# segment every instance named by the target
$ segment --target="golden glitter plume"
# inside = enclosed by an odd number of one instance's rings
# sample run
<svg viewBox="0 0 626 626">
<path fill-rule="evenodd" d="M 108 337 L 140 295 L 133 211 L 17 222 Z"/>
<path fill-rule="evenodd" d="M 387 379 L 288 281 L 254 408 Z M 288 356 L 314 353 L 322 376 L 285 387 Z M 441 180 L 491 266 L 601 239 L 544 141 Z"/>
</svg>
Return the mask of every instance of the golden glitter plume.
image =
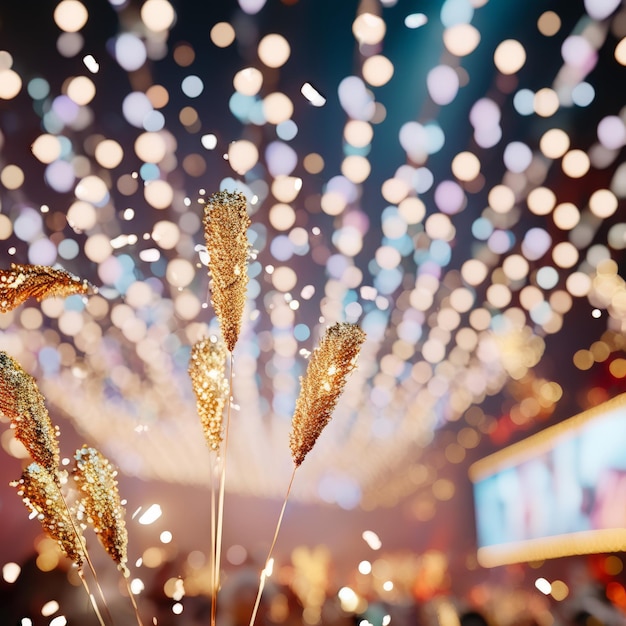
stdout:
<svg viewBox="0 0 626 626">
<path fill-rule="evenodd" d="M 246 290 L 248 282 L 247 265 L 250 252 L 250 245 L 247 238 L 247 230 L 251 223 L 248 215 L 246 197 L 240 192 L 221 191 L 210 196 L 204 208 L 203 224 L 208 256 L 208 266 L 210 279 L 211 301 L 220 325 L 221 333 L 231 358 L 230 375 L 232 379 L 233 351 L 239 336 L 246 299 Z M 219 459 L 221 467 L 217 500 L 217 517 L 212 535 L 213 575 L 211 613 L 211 626 L 216 625 L 216 609 L 220 567 L 226 470 L 226 447 L 227 449 L 231 405 L 229 396 L 224 431 L 224 454 Z"/>
<path fill-rule="evenodd" d="M 70 512 L 64 501 L 55 477 L 38 463 L 32 463 L 25 468 L 20 480 L 12 482 L 11 486 L 16 487 L 26 506 L 38 516 L 44 530 L 52 539 L 56 540 L 62 550 L 78 567 L 82 567 L 84 560 L 84 543 L 77 526 L 70 517 Z"/>
<path fill-rule="evenodd" d="M 74 521 L 72 514 L 61 489 L 61 479 L 58 468 L 59 457 L 58 430 L 51 422 L 44 400 L 33 377 L 26 373 L 18 363 L 6 353 L 0 351 L 0 412 L 9 418 L 16 437 L 25 447 L 35 462 L 27 467 L 20 480 L 11 484 L 19 488 L 18 493 L 24 496 L 24 502 L 37 513 L 45 529 L 51 537 L 57 540 L 62 549 L 79 567 L 79 575 L 101 625 L 105 625 L 82 572 L 82 565 L 85 560 L 92 572 L 107 614 L 108 608 L 94 568 L 86 549 L 80 528 Z"/>
<path fill-rule="evenodd" d="M 222 335 L 228 350 L 232 353 L 239 336 L 246 299 L 246 290 L 248 282 L 247 268 L 250 246 L 247 237 L 247 230 L 251 223 L 246 209 L 247 205 L 245 196 L 240 192 L 231 193 L 226 191 L 221 191 L 210 196 L 204 208 L 204 231 L 208 254 L 208 265 L 211 282 L 210 286 L 212 303 L 221 328 Z"/>
<path fill-rule="evenodd" d="M 33 377 L 23 370 L 21 366 L 5 352 L 0 352 L 0 411 L 10 420 L 15 432 L 15 436 L 26 448 L 34 461 L 46 470 L 58 482 L 58 466 L 59 460 L 58 429 L 52 424 L 42 396 Z"/>
<path fill-rule="evenodd" d="M 76 294 L 87 294 L 93 291 L 93 287 L 86 281 L 78 278 L 63 270 L 41 265 L 25 265 L 12 263 L 9 269 L 0 269 L 0 313 L 6 313 L 17 307 L 30 298 L 35 298 L 38 302 L 48 297 L 65 297 Z"/>
<path fill-rule="evenodd" d="M 300 379 L 301 387 L 294 411 L 290 436 L 290 445 L 294 466 L 266 560 L 265 566 L 261 572 L 258 590 L 249 625 L 254 626 L 265 584 L 266 579 L 271 569 L 270 565 L 296 472 L 330 420 L 334 409 L 347 381 L 348 375 L 355 369 L 361 346 L 367 335 L 358 325 L 349 323 L 336 323 L 328 328 L 310 358 L 305 375 Z"/>
<path fill-rule="evenodd" d="M 197 403 L 197 409 L 202 425 L 206 441 L 210 450 L 218 451 L 222 441 L 222 430 L 223 412 L 228 395 L 229 385 L 225 376 L 226 352 L 224 345 L 213 338 L 203 338 L 195 343 L 192 348 L 188 369 Z"/>
<path fill-rule="evenodd" d="M 366 335 L 358 325 L 347 323 L 337 323 L 328 328 L 324 336 L 311 356 L 305 376 L 300 378 L 301 386 L 292 421 L 292 429 L 290 435 L 290 448 L 294 462 L 297 468 L 312 448 L 324 428 L 331 419 L 333 411 L 346 383 L 348 375 L 355 367 L 359 352 Z"/>
<path fill-rule="evenodd" d="M 218 529 L 223 513 L 222 487 L 225 476 L 224 456 L 219 456 L 223 438 L 223 415 L 226 402 L 229 397 L 229 383 L 225 376 L 227 350 L 223 344 L 212 337 L 199 340 L 192 347 L 188 370 L 197 403 L 197 409 L 202 425 L 206 442 L 210 450 L 217 454 L 210 460 L 215 464 L 211 473 L 211 591 L 212 595 L 211 608 L 211 625 L 215 624 L 217 592 L 219 583 L 219 564 L 221 552 L 221 540 Z M 220 462 L 222 466 L 218 491 L 216 494 L 215 474 L 220 468 Z"/>
<path fill-rule="evenodd" d="M 85 445 L 80 449 L 76 451 L 73 475 L 80 493 L 80 507 L 85 513 L 88 521 L 93 527 L 102 545 L 121 570 L 123 574 L 127 575 L 127 549 L 128 537 L 124 519 L 124 511 L 117 488 L 116 471 L 105 457 L 95 449 Z"/>
<path fill-rule="evenodd" d="M 84 445 L 75 453 L 73 475 L 80 493 L 79 514 L 84 514 L 96 533 L 102 546 L 117 565 L 125 581 L 130 601 L 133 607 L 138 626 L 144 626 L 141 618 L 130 582 L 130 572 L 126 564 L 128 560 L 127 553 L 128 535 L 124 519 L 125 510 L 120 499 L 118 488 L 117 473 L 107 458 L 94 448 Z"/>
</svg>

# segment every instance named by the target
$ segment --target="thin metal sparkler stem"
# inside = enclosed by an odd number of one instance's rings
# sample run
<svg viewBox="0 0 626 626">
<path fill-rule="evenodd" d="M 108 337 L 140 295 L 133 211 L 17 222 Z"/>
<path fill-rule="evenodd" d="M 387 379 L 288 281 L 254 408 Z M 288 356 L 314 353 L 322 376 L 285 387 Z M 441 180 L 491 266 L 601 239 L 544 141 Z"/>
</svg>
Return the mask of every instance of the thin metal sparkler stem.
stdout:
<svg viewBox="0 0 626 626">
<path fill-rule="evenodd" d="M 114 624 L 113 619 L 110 612 L 102 589 L 97 576 L 93 562 L 92 562 L 86 547 L 83 542 L 81 534 L 79 532 L 69 507 L 59 484 L 55 482 L 58 490 L 67 512 L 74 531 L 78 539 L 78 542 L 81 546 L 83 554 L 92 574 L 106 613 L 112 625 Z M 98 614 L 100 619 L 102 617 Z"/>
<path fill-rule="evenodd" d="M 84 576 L 84 572 L 80 566 L 78 569 L 78 575 L 84 587 L 90 601 L 92 607 L 101 626 L 106 626 L 101 615 L 94 597 L 91 593 L 87 582 Z"/>
<path fill-rule="evenodd" d="M 217 607 L 217 597 L 220 581 L 221 553 L 223 529 L 225 487 L 226 477 L 226 462 L 229 434 L 232 400 L 232 388 L 234 361 L 232 352 L 230 352 L 229 391 L 225 429 L 224 430 L 224 442 L 222 460 L 222 465 L 219 486 L 217 509 L 217 519 L 215 547 L 215 560 L 213 574 L 214 583 L 212 591 L 211 626 L 215 626 L 216 613 Z"/>
<path fill-rule="evenodd" d="M 216 482 L 216 477 L 219 470 L 219 452 L 215 457 L 211 457 L 210 495 L 211 503 L 211 541 L 210 564 L 211 605 L 211 626 L 215 626 L 216 622 L 216 603 L 217 591 L 216 568 L 216 545 L 217 539 L 216 532 L 216 501 L 217 497 Z"/>
<path fill-rule="evenodd" d="M 288 500 L 295 476 L 298 465 L 294 467 L 284 500 L 278 520 L 271 545 L 269 549 L 265 564 L 260 576 L 259 586 L 255 603 L 250 621 L 249 626 L 254 626 L 255 621 L 263 592 L 267 575 L 267 571 L 278 536 Z"/>
<path fill-rule="evenodd" d="M 135 598 L 135 596 L 132 590 L 130 582 L 128 578 L 125 574 L 125 572 L 121 572 L 125 580 L 130 600 L 134 610 L 136 619 L 139 626 L 144 626 L 143 624 Z"/>
</svg>

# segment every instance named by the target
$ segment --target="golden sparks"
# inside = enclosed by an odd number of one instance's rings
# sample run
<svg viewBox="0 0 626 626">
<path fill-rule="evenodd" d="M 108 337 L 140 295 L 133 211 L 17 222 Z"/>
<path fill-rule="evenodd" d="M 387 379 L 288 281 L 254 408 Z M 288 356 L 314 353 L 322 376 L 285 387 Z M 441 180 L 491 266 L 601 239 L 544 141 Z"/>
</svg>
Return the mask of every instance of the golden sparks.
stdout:
<svg viewBox="0 0 626 626">
<path fill-rule="evenodd" d="M 34 461 L 38 464 L 57 480 L 59 457 L 58 430 L 52 423 L 45 405 L 44 398 L 40 392 L 33 377 L 23 370 L 21 366 L 5 352 L 0 352 L 0 411 L 10 420 L 15 432 L 15 436 L 26 448 Z"/>
<path fill-rule="evenodd" d="M 37 463 L 31 463 L 24 471 L 20 480 L 12 482 L 10 486 L 17 487 L 18 495 L 22 497 L 24 504 L 38 516 L 44 530 L 52 539 L 56 540 L 62 550 L 77 566 L 81 567 L 84 560 L 84 545 L 82 537 L 78 533 L 78 525 L 73 523 L 68 509 L 64 501 L 55 476 L 49 472 Z"/>
<path fill-rule="evenodd" d="M 220 324 L 221 331 L 228 350 L 232 353 L 239 336 L 245 303 L 248 280 L 247 267 L 250 248 L 247 236 L 247 230 L 251 223 L 246 208 L 246 197 L 240 192 L 231 193 L 226 191 L 221 191 L 210 196 L 205 206 L 203 223 L 208 255 L 208 264 L 211 281 L 210 286 L 213 306 Z"/>
<path fill-rule="evenodd" d="M 86 514 L 88 523 L 92 524 L 102 545 L 124 574 L 127 575 L 127 551 L 128 537 L 124 519 L 124 509 L 121 503 L 116 478 L 117 472 L 106 458 L 94 448 L 84 446 L 75 453 L 74 478 L 80 492 L 80 511 Z"/>
<path fill-rule="evenodd" d="M 41 265 L 25 265 L 12 263 L 9 270 L 0 269 L 0 312 L 5 313 L 14 309 L 30 298 L 34 298 L 39 301 L 49 297 L 65 297 L 76 294 L 88 294 L 94 289 L 87 281 L 79 279 L 65 271 Z"/>
<path fill-rule="evenodd" d="M 215 451 L 219 450 L 222 439 L 222 421 L 224 407 L 228 396 L 229 386 L 225 374 L 226 350 L 223 344 L 211 338 L 205 338 L 196 342 L 192 348 L 188 370 L 197 402 L 197 409 L 202 425 L 206 441 L 210 449 Z"/>
<path fill-rule="evenodd" d="M 305 376 L 301 378 L 301 389 L 297 400 L 292 422 L 292 429 L 290 435 L 290 447 L 295 465 L 299 466 L 313 446 L 324 428 L 330 420 L 335 406 L 344 388 L 349 374 L 355 368 L 361 345 L 367 336 L 357 324 L 337 323 L 327 329 L 317 348 L 312 353 Z"/>
</svg>

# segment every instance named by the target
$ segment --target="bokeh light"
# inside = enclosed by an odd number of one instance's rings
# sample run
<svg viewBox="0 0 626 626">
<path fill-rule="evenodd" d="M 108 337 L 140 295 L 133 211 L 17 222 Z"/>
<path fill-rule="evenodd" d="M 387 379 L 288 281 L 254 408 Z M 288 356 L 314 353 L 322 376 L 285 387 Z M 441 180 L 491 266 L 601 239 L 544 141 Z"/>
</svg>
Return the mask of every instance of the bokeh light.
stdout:
<svg viewBox="0 0 626 626">
<path fill-rule="evenodd" d="M 282 35 L 274 33 L 267 35 L 260 40 L 258 47 L 258 54 L 261 61 L 267 66 L 271 68 L 278 68 L 285 64 L 289 58 L 291 51 L 290 45 Z"/>
<path fill-rule="evenodd" d="M 88 12 L 85 6 L 77 0 L 63 0 L 57 4 L 54 10 L 54 19 L 58 27 L 62 30 L 69 33 L 74 33 L 82 29 L 86 23 L 88 18 Z"/>
<path fill-rule="evenodd" d="M 165 31 L 171 27 L 176 17 L 175 12 L 171 4 L 166 0 L 146 0 L 141 9 L 141 17 L 146 26 L 154 32 L 160 32 Z"/>
<path fill-rule="evenodd" d="M 526 61 L 526 51 L 520 42 L 513 39 L 508 39 L 498 44 L 494 54 L 494 62 L 498 70 L 504 74 L 513 74 L 517 72 L 522 68 Z"/>
</svg>

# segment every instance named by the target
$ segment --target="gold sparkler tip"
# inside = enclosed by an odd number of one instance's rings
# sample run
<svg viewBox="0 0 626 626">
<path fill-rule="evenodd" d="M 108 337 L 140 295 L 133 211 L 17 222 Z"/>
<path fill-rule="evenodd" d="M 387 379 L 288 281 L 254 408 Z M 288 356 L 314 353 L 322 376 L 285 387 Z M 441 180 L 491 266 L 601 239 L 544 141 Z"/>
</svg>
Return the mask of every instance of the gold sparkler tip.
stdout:
<svg viewBox="0 0 626 626">
<path fill-rule="evenodd" d="M 77 524 L 73 523 L 68 509 L 64 502 L 56 476 L 52 474 L 37 463 L 32 463 L 25 468 L 20 480 L 11 482 L 11 486 L 16 487 L 18 495 L 22 497 L 24 504 L 37 515 L 46 534 L 58 543 L 63 552 L 79 567 L 83 566 L 84 558 L 84 543 Z"/>
<path fill-rule="evenodd" d="M 49 474 L 58 478 L 59 449 L 58 440 L 58 429 L 51 422 L 43 395 L 41 394 L 33 377 L 29 374 L 10 356 L 5 352 L 0 351 L 0 412 L 10 420 L 15 436 L 26 448 L 34 461 L 44 468 Z"/>
<path fill-rule="evenodd" d="M 76 451 L 73 475 L 80 493 L 79 515 L 84 514 L 98 536 L 100 542 L 122 572 L 126 574 L 128 536 L 124 518 L 124 509 L 121 502 L 118 489 L 117 472 L 108 460 L 97 450 L 86 445 Z"/>
<path fill-rule="evenodd" d="M 41 265 L 25 265 L 12 263 L 9 269 L 0 269 L 0 313 L 6 313 L 16 308 L 31 297 L 39 301 L 49 297 L 65 297 L 76 294 L 87 294 L 92 293 L 96 290 L 91 284 L 63 270 Z"/>
<path fill-rule="evenodd" d="M 251 222 L 247 212 L 247 204 L 245 196 L 240 192 L 221 191 L 210 196 L 205 206 L 203 223 L 208 256 L 208 267 L 211 280 L 210 285 L 212 303 L 219 322 L 223 338 L 228 350 L 232 352 L 239 337 L 245 304 L 248 279 L 247 269 L 250 252 L 250 245 L 246 234 Z"/>
<path fill-rule="evenodd" d="M 366 336 L 363 330 L 356 324 L 344 323 L 337 323 L 327 329 L 318 346 L 311 355 L 305 376 L 301 378 L 301 387 L 292 420 L 292 429 L 290 435 L 290 447 L 295 466 L 299 466 L 313 447 L 322 431 L 332 417 L 332 413 L 347 381 L 348 376 L 356 366 L 361 347 Z"/>
<path fill-rule="evenodd" d="M 228 397 L 229 387 L 225 374 L 227 352 L 224 344 L 212 338 L 205 338 L 196 342 L 192 347 L 188 370 L 196 400 L 198 414 L 200 418 L 208 448 L 215 451 L 219 450 L 223 438 L 222 426 L 223 410 Z"/>
</svg>

